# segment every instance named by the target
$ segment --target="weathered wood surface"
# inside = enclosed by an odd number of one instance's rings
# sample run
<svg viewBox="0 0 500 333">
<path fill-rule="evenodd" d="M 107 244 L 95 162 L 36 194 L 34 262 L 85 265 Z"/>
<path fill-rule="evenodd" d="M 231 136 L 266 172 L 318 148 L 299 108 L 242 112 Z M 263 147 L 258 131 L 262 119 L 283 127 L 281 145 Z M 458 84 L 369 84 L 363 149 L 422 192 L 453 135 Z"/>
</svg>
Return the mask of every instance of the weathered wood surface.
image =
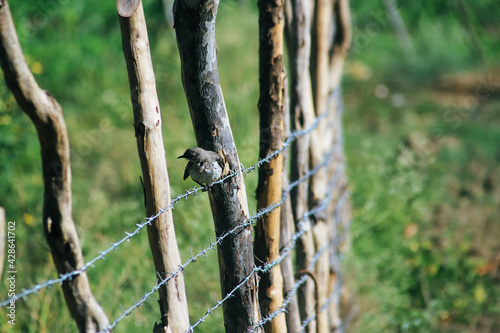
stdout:
<svg viewBox="0 0 500 333">
<path fill-rule="evenodd" d="M 287 163 L 289 159 L 290 153 L 290 149 L 285 149 L 283 153 L 282 189 L 283 189 L 282 195 L 286 197 L 281 209 L 280 242 L 279 241 L 280 254 L 283 255 L 285 247 L 290 246 L 290 242 L 293 236 L 296 231 L 294 221 L 290 193 L 284 191 L 289 189 L 289 183 Z M 291 250 L 283 260 L 280 266 L 283 278 L 283 297 L 287 297 L 295 283 L 294 260 Z M 288 333 L 296 333 L 300 331 L 301 322 L 299 309 L 298 305 L 297 294 L 293 292 L 289 303 L 286 308 L 286 323 Z M 290 103 L 289 92 L 287 79 L 285 76 L 284 89 L 285 90 L 284 97 L 284 137 L 288 137 L 290 133 L 290 113 L 289 115 Z"/>
<path fill-rule="evenodd" d="M 260 142 L 259 159 L 264 158 L 274 151 L 280 149 L 284 139 L 284 84 L 285 72 L 283 58 L 283 31 L 284 27 L 283 0 L 258 0 L 259 14 L 259 70 L 260 96 L 258 105 L 260 118 Z M 273 262 L 279 258 L 280 225 L 281 207 L 278 207 L 270 213 L 257 220 L 255 242 L 255 255 L 256 265 Z M 262 165 L 259 170 L 257 193 L 257 207 L 259 211 L 281 200 L 282 188 L 283 154 L 279 154 L 269 162 Z M 262 316 L 266 317 L 278 310 L 283 304 L 283 278 L 281 272 L 280 265 L 275 265 L 269 272 L 261 274 L 259 285 L 259 299 Z M 264 325 L 264 331 L 269 332 L 287 332 L 285 314 L 283 313 Z"/>
<path fill-rule="evenodd" d="M 332 103 L 329 104 L 328 126 L 333 128 L 331 132 L 332 136 L 324 139 L 332 140 L 330 144 L 334 146 L 333 162 L 328 169 L 329 177 L 339 177 L 333 198 L 327 210 L 327 222 L 330 240 L 332 240 L 329 259 L 330 271 L 328 295 L 335 291 L 338 283 L 339 257 L 341 251 L 346 251 L 350 245 L 349 222 L 351 218 L 351 204 L 348 198 L 348 180 L 345 172 L 346 162 L 343 146 L 342 119 L 342 105 L 340 83 L 346 56 L 351 42 L 352 32 L 349 0 L 339 0 L 334 2 L 333 17 L 333 37 L 330 41 L 329 52 L 329 95 L 334 94 Z M 342 310 L 339 306 L 341 294 L 337 293 L 335 298 L 330 304 L 328 311 L 330 332 L 345 331 L 342 327 Z M 342 295 L 349 289 L 344 284 Z"/>
<path fill-rule="evenodd" d="M 161 115 L 149 46 L 148 34 L 141 0 L 132 1 L 118 0 L 117 5 L 122 37 L 122 45 L 127 67 L 134 118 L 134 125 L 139 157 L 141 164 L 147 216 L 152 216 L 169 205 L 171 200 L 169 179 L 163 141 Z M 164 279 L 180 267 L 181 260 L 176 240 L 172 211 L 169 209 L 160 215 L 147 227 L 150 245 L 156 270 L 155 275 Z M 182 271 L 159 289 L 159 300 L 161 316 L 161 323 L 156 325 L 155 331 L 164 331 L 178 333 L 185 332 L 189 327 L 189 319 L 183 272 Z"/>
<path fill-rule="evenodd" d="M 292 0 L 287 3 L 286 17 L 287 21 L 286 33 L 290 65 L 290 121 L 292 131 L 299 131 L 310 127 L 314 120 L 314 108 L 310 73 L 311 37 L 311 28 L 314 3 L 306 0 Z M 309 219 L 302 220 L 303 215 L 308 211 L 308 198 L 309 180 L 299 184 L 291 193 L 291 198 L 293 215 L 296 222 L 296 229 L 300 228 L 298 222 L 302 221 L 302 227 L 306 231 L 297 243 L 296 256 L 296 271 L 306 270 L 313 258 L 315 250 L 311 223 Z M 311 140 L 310 135 L 306 135 L 299 138 L 293 143 L 291 151 L 291 168 L 290 181 L 294 181 L 304 176 L 309 170 L 309 148 Z M 300 315 L 302 319 L 315 315 L 314 283 L 309 278 L 298 293 Z M 316 323 L 312 321 L 307 328 L 310 332 L 314 332 Z"/>
<path fill-rule="evenodd" d="M 71 173 L 69 140 L 61 106 L 57 102 L 48 92 L 40 89 L 25 61 L 6 0 L 0 0 L 0 63 L 4 73 L 5 81 L 23 110 L 33 122 L 36 128 L 41 146 L 42 168 L 44 182 L 43 207 L 43 224 L 46 237 L 55 264 L 59 274 L 64 274 L 76 270 L 84 265 L 84 261 L 76 228 L 72 215 Z M 87 275 L 84 271 L 79 275 L 62 283 L 62 288 L 67 305 L 80 332 L 96 332 L 108 326 L 109 322 L 102 309 L 91 292 Z"/>
<path fill-rule="evenodd" d="M 216 51 L 215 23 L 219 0 L 177 0 L 174 6 L 174 23 L 181 62 L 183 86 L 186 94 L 198 146 L 219 153 L 224 159 L 230 172 L 241 169 L 227 114 L 219 79 Z M 248 226 L 227 236 L 218 247 L 222 295 L 226 295 L 251 274 L 254 267 L 253 242 L 252 227 Z M 241 173 L 221 184 L 213 185 L 209 193 L 216 236 L 220 237 L 249 219 L 248 206 L 243 178 Z M 257 278 L 254 273 L 223 305 L 224 319 L 226 332 L 242 332 L 256 324 L 261 318 L 257 295 Z"/>
</svg>

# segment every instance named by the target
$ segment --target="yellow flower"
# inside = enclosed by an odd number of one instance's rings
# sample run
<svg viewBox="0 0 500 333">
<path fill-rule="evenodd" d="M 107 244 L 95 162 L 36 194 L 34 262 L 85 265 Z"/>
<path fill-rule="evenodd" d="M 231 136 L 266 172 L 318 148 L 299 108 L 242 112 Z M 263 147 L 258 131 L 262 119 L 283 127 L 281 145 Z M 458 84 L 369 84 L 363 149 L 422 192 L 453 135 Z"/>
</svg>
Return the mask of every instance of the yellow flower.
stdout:
<svg viewBox="0 0 500 333">
<path fill-rule="evenodd" d="M 34 74 L 41 74 L 43 71 L 43 67 L 41 63 L 37 61 L 34 61 L 31 66 L 31 70 L 33 73 Z"/>
<path fill-rule="evenodd" d="M 33 219 L 34 219 L 32 215 L 28 213 L 25 213 L 24 216 L 24 220 L 27 225 L 31 225 L 33 223 Z"/>
<path fill-rule="evenodd" d="M 485 290 L 483 285 L 477 285 L 474 291 L 474 297 L 476 302 L 480 304 L 484 302 L 485 301 L 487 297 L 486 290 Z"/>
</svg>

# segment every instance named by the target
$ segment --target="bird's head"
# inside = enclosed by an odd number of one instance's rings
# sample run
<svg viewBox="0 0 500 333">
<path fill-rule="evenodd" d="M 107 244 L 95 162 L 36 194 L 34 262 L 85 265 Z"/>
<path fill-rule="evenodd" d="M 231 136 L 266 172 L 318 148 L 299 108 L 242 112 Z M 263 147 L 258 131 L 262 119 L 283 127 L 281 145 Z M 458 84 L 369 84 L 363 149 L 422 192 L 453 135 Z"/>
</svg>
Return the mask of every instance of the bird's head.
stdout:
<svg viewBox="0 0 500 333">
<path fill-rule="evenodd" d="M 198 147 L 193 147 L 195 148 L 190 148 L 185 151 L 183 155 L 179 156 L 178 159 L 180 158 L 184 158 L 189 160 L 192 161 L 198 159 L 199 159 L 200 155 L 203 155 L 204 150 L 203 149 Z"/>
</svg>

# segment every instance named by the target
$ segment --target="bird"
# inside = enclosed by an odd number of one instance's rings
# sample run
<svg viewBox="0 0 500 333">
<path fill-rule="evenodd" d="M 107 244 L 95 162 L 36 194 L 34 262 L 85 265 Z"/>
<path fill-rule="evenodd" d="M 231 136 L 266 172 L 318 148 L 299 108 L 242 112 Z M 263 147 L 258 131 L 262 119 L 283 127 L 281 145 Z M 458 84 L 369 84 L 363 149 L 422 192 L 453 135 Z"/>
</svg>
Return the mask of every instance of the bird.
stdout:
<svg viewBox="0 0 500 333">
<path fill-rule="evenodd" d="M 185 180 L 190 176 L 195 182 L 204 187 L 205 192 L 207 190 L 209 185 L 221 178 L 224 168 L 224 162 L 221 156 L 214 152 L 198 147 L 186 149 L 184 154 L 178 157 L 187 159 L 189 161 L 185 169 L 183 180 Z"/>
</svg>

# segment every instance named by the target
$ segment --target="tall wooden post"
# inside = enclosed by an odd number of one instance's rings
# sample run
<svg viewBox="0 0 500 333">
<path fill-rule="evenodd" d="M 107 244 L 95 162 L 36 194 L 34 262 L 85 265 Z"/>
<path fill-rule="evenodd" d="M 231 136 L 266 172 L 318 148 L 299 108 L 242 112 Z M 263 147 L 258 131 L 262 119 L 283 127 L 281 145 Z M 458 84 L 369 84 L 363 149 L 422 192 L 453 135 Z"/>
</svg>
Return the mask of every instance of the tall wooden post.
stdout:
<svg viewBox="0 0 500 333">
<path fill-rule="evenodd" d="M 283 0 L 258 0 L 259 14 L 259 72 L 260 96 L 258 105 L 260 118 L 260 159 L 264 158 L 282 146 L 284 138 L 284 81 L 285 75 L 283 57 L 283 33 L 284 27 Z M 281 208 L 277 207 L 274 211 L 258 220 L 256 228 L 255 250 L 256 264 L 271 263 L 279 258 L 280 224 L 280 216 Z M 257 192 L 257 209 L 262 209 L 281 200 L 282 186 L 283 154 L 280 154 L 269 162 L 262 165 L 259 169 L 259 174 Z M 276 265 L 269 272 L 262 274 L 259 285 L 259 299 L 262 316 L 270 315 L 280 308 L 283 302 L 283 279 L 280 266 Z M 280 314 L 271 321 L 265 324 L 265 332 L 286 332 L 285 314 Z"/>
<path fill-rule="evenodd" d="M 287 4 L 288 8 L 286 12 L 287 22 L 286 35 L 289 55 L 291 83 L 290 92 L 290 122 L 292 131 L 299 131 L 310 127 L 314 120 L 314 108 L 310 73 L 311 35 L 311 30 L 314 2 L 306 0 L 290 0 Z M 303 181 L 291 192 L 292 209 L 295 221 L 302 221 L 302 228 L 306 230 L 299 240 L 297 246 L 296 267 L 297 271 L 306 270 L 313 258 L 315 249 L 310 219 L 303 219 L 304 214 L 308 211 L 308 197 L 309 181 Z M 291 157 L 291 171 L 290 180 L 294 181 L 304 176 L 309 170 L 309 148 L 311 139 L 309 134 L 298 139 L 292 144 Z M 314 282 L 309 278 L 297 294 L 301 319 L 315 315 Z M 315 331 L 315 320 L 308 325 L 309 330 Z"/>
<path fill-rule="evenodd" d="M 330 254 L 330 272 L 328 296 L 340 289 L 338 275 L 339 252 L 349 247 L 349 222 L 351 217 L 350 200 L 345 200 L 348 182 L 345 170 L 346 161 L 343 146 L 342 119 L 342 104 L 340 92 L 341 77 L 345 60 L 351 41 L 352 33 L 349 0 L 337 0 L 334 5 L 333 12 L 334 33 L 329 48 L 329 95 L 334 94 L 333 102 L 329 106 L 328 122 L 332 127 L 329 145 L 335 146 L 333 160 L 328 170 L 329 177 L 338 176 L 338 184 L 335 189 L 334 198 L 328 208 L 327 221 L 329 236 L 331 241 Z M 340 295 L 338 292 L 329 306 L 329 332 L 341 332 L 346 330 L 342 328 L 340 305 Z M 344 240 L 340 245 L 338 241 L 341 236 Z"/>
<path fill-rule="evenodd" d="M 148 34 L 141 0 L 130 1 L 118 0 L 117 5 L 122 36 L 122 44 L 128 72 L 131 97 L 134 115 L 134 128 L 142 171 L 146 210 L 147 216 L 152 216 L 171 203 L 170 186 L 163 142 L 160 107 L 157 94 L 153 69 L 149 48 Z M 164 279 L 181 265 L 181 260 L 176 240 L 175 229 L 171 209 L 158 216 L 147 228 L 150 245 L 156 270 L 156 275 Z M 161 324 L 154 327 L 156 332 L 166 330 L 176 333 L 184 333 L 189 327 L 189 319 L 183 272 L 182 271 L 165 285 L 161 286 L 159 290 L 159 300 L 161 316 Z"/>
<path fill-rule="evenodd" d="M 217 58 L 216 54 L 215 23 L 219 0 L 177 0 L 174 6 L 174 22 L 181 62 L 182 78 L 197 142 L 200 147 L 216 152 L 222 156 L 230 172 L 241 168 L 233 138 L 219 81 Z M 257 295 L 257 277 L 252 272 L 254 267 L 253 236 L 251 225 L 240 230 L 229 234 L 218 247 L 219 264 L 222 294 L 224 296 L 246 279 L 245 283 L 234 292 L 234 296 L 223 303 L 224 319 L 226 332 L 242 332 L 250 328 L 261 319 Z M 220 237 L 249 219 L 248 206 L 243 178 L 241 173 L 220 184 L 212 186 L 209 195 L 215 227 L 216 236 Z"/>
</svg>

